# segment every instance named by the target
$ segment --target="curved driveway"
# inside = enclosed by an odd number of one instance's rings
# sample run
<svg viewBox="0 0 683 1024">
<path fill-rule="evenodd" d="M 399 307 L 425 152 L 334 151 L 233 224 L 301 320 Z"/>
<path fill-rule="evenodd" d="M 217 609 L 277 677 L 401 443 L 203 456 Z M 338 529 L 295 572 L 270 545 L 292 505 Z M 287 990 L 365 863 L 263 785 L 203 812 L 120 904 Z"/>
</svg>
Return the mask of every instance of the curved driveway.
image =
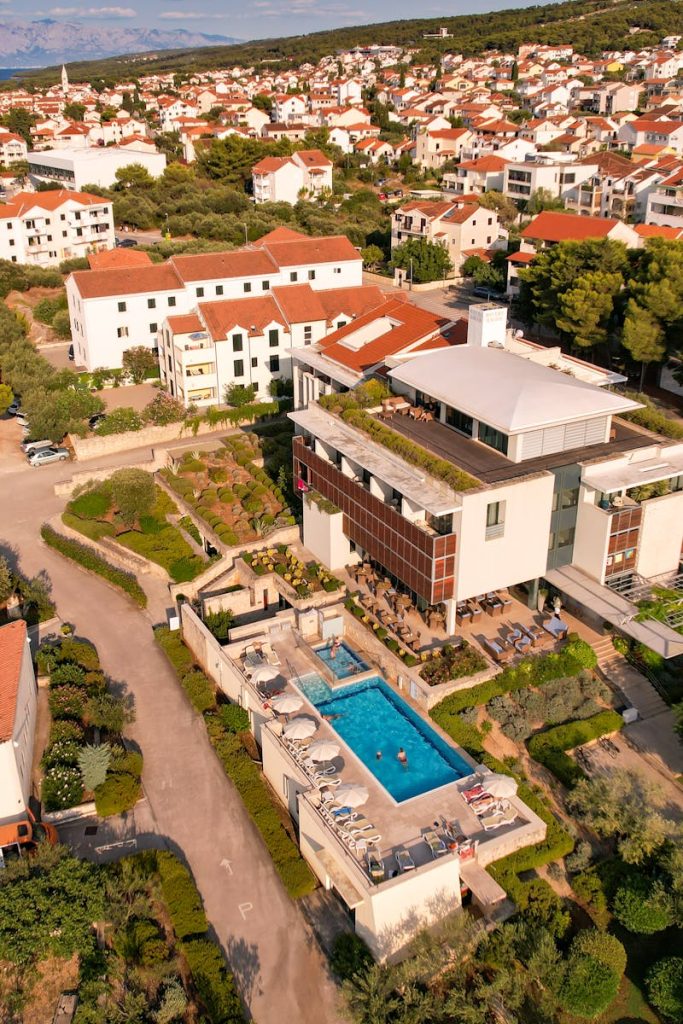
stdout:
<svg viewBox="0 0 683 1024">
<path fill-rule="evenodd" d="M 89 637 L 97 646 L 105 671 L 134 697 L 137 718 L 131 731 L 144 753 L 144 785 L 153 824 L 150 829 L 187 860 L 200 889 L 210 921 L 238 977 L 242 995 L 258 1024 L 325 1024 L 339 1020 L 336 988 L 328 976 L 324 960 L 300 911 L 286 895 L 265 848 L 232 784 L 227 780 L 205 734 L 203 723 L 186 700 L 167 661 L 153 641 L 151 619 L 103 582 L 73 566 L 39 541 L 40 524 L 63 507 L 52 491 L 56 481 L 86 468 L 88 464 L 59 465 L 37 469 L 4 460 L 0 467 L 0 553 L 12 547 L 23 572 L 32 575 L 45 568 L 50 577 L 60 617 L 74 623 L 79 634 Z M 144 458 L 144 452 L 91 463 L 92 468 Z"/>
</svg>

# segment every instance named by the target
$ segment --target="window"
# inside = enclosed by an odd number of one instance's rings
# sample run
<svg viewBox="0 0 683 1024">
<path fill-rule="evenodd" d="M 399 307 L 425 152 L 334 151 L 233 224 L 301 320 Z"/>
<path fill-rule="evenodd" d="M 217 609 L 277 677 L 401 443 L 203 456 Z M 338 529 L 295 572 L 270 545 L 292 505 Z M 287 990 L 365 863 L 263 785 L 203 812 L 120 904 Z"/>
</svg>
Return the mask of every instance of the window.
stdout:
<svg viewBox="0 0 683 1024">
<path fill-rule="evenodd" d="M 251 282 L 244 282 L 243 287 L 244 293 L 250 293 L 252 289 L 252 285 Z"/>
<path fill-rule="evenodd" d="M 298 272 L 294 271 L 289 273 L 289 277 L 291 283 L 296 282 L 298 279 Z"/>
<path fill-rule="evenodd" d="M 486 528 L 485 535 L 487 540 L 502 537 L 504 532 L 505 505 L 505 501 L 488 502 L 486 513 Z"/>
<path fill-rule="evenodd" d="M 312 269 L 308 271 L 308 280 L 315 280 L 316 276 L 316 270 Z"/>
<path fill-rule="evenodd" d="M 149 309 L 155 309 L 156 307 L 156 299 L 152 298 L 148 298 L 147 303 L 148 310 Z"/>
<path fill-rule="evenodd" d="M 233 352 L 243 352 L 243 334 L 233 334 Z"/>
<path fill-rule="evenodd" d="M 66 219 L 66 215 L 65 214 L 61 214 L 60 216 L 60 220 L 63 221 L 67 220 Z"/>
<path fill-rule="evenodd" d="M 67 237 L 67 233 L 66 231 L 62 231 L 62 237 Z"/>
<path fill-rule="evenodd" d="M 264 280 L 261 282 L 262 286 L 262 291 L 266 291 L 270 289 L 270 283 L 268 280 Z"/>
<path fill-rule="evenodd" d="M 304 325 L 304 340 L 305 344 L 311 344 L 312 338 L 312 325 Z"/>
<path fill-rule="evenodd" d="M 506 455 L 508 450 L 508 439 L 507 435 L 480 421 L 478 433 L 478 439 L 483 443 Z"/>
<path fill-rule="evenodd" d="M 257 357 L 252 357 L 251 362 L 251 367 L 253 368 L 257 368 L 258 366 L 258 361 Z"/>
<path fill-rule="evenodd" d="M 197 287 L 196 290 L 196 298 L 200 298 L 204 296 L 204 288 L 202 287 Z"/>
<path fill-rule="evenodd" d="M 566 509 L 578 506 L 579 490 L 578 486 L 574 488 L 563 489 L 561 493 L 561 509 Z"/>
<path fill-rule="evenodd" d="M 117 336 L 119 339 L 128 337 L 128 327 L 118 327 L 117 330 Z"/>
<path fill-rule="evenodd" d="M 341 274 L 341 267 L 335 267 L 333 271 L 335 275 L 336 274 Z"/>
<path fill-rule="evenodd" d="M 336 327 L 338 329 L 340 329 L 346 325 L 346 321 L 345 320 L 341 320 L 337 322 Z"/>
<path fill-rule="evenodd" d="M 446 423 L 450 426 L 467 436 L 472 437 L 473 431 L 473 418 L 457 409 L 450 407 L 446 407 Z"/>
<path fill-rule="evenodd" d="M 557 548 L 568 547 L 574 543 L 575 529 L 572 525 L 572 527 L 559 531 L 557 535 Z"/>
<path fill-rule="evenodd" d="M 127 308 L 126 303 L 125 301 L 120 301 L 117 303 L 118 311 L 121 312 L 126 312 Z"/>
<path fill-rule="evenodd" d="M 80 220 L 81 218 L 81 213 L 79 212 L 75 212 L 75 216 L 74 214 L 76 220 Z"/>
<path fill-rule="evenodd" d="M 233 366 L 233 371 L 236 378 L 244 376 L 244 363 L 241 359 L 239 360 L 235 360 Z"/>
<path fill-rule="evenodd" d="M 149 329 L 150 333 L 155 334 L 157 333 L 158 329 L 158 324 L 155 322 L 149 324 Z"/>
<path fill-rule="evenodd" d="M 279 331 L 276 329 L 270 329 L 268 333 L 270 347 L 277 347 L 279 343 Z"/>
<path fill-rule="evenodd" d="M 221 285 L 217 285 L 215 289 L 215 292 L 216 296 L 222 296 L 224 292 L 224 287 Z"/>
<path fill-rule="evenodd" d="M 280 366 L 279 357 L 278 355 L 274 355 L 270 357 L 269 364 L 269 368 L 271 372 L 279 372 Z"/>
<path fill-rule="evenodd" d="M 175 307 L 176 305 L 176 297 L 172 296 L 170 296 L 167 301 L 168 301 L 168 306 L 171 307 Z"/>
</svg>

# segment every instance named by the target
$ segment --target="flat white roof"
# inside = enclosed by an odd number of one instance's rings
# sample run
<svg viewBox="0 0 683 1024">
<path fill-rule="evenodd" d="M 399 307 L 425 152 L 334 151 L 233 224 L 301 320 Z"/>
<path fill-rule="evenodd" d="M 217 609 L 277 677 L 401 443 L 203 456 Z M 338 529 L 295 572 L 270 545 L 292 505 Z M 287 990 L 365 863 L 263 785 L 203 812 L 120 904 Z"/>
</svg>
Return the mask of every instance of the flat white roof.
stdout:
<svg viewBox="0 0 683 1024">
<path fill-rule="evenodd" d="M 465 345 L 422 356 L 390 371 L 390 377 L 449 405 L 508 434 L 514 434 L 545 427 L 607 415 L 613 415 L 639 408 L 638 403 L 499 348 Z"/>
<path fill-rule="evenodd" d="M 683 475 L 683 443 L 667 446 L 655 445 L 651 447 L 641 448 L 622 456 L 597 464 L 586 467 L 582 476 L 584 482 L 597 490 L 609 493 Z"/>
</svg>

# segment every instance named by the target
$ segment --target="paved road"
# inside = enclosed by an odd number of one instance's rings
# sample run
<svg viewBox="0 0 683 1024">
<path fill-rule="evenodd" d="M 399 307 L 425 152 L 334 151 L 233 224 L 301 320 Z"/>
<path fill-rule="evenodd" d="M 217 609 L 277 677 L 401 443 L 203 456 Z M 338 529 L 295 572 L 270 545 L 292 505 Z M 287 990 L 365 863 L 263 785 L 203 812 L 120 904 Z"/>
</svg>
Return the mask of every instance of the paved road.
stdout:
<svg viewBox="0 0 683 1024">
<path fill-rule="evenodd" d="M 157 835 L 188 861 L 205 902 L 208 917 L 238 976 L 245 1001 L 259 1024 L 324 1024 L 338 1020 L 337 995 L 312 936 L 299 911 L 284 892 L 267 853 L 234 788 L 227 779 L 206 738 L 203 723 L 190 707 L 161 651 L 154 645 L 150 619 L 106 584 L 71 565 L 39 542 L 39 525 L 61 508 L 53 492 L 54 482 L 83 466 L 55 466 L 34 470 L 22 465 L 17 471 L 12 468 L 2 477 L 3 501 L 0 505 L 0 551 L 14 550 L 23 571 L 32 575 L 44 568 L 49 574 L 60 615 L 96 644 L 105 670 L 135 701 L 137 718 L 131 732 L 146 756 L 143 779 L 147 803 L 139 816 L 144 842 Z"/>
</svg>

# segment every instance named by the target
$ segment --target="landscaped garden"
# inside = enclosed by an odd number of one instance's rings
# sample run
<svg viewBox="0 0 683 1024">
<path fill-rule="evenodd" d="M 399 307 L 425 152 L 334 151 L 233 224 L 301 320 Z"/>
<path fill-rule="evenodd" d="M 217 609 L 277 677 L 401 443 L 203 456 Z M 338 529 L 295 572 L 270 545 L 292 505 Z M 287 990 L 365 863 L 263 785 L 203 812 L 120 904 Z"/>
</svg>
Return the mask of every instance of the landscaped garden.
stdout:
<svg viewBox="0 0 683 1024">
<path fill-rule="evenodd" d="M 46 810 L 53 811 L 72 807 L 86 800 L 95 799 L 97 813 L 104 817 L 130 809 L 139 798 L 143 758 L 141 754 L 126 749 L 123 739 L 124 728 L 132 719 L 132 714 L 125 700 L 108 692 L 107 679 L 101 668 L 96 648 L 87 642 L 67 636 L 58 643 L 44 643 L 37 653 L 38 671 L 49 676 L 48 704 L 52 721 L 47 745 L 41 760 L 43 775 L 41 797 Z"/>
<path fill-rule="evenodd" d="M 194 451 L 186 453 L 180 461 L 175 472 L 166 468 L 160 474 L 175 492 L 192 507 L 197 516 L 207 522 L 226 545 L 234 546 L 266 536 L 275 529 L 296 523 L 288 505 L 291 474 L 291 425 L 283 422 L 262 427 L 259 433 L 247 432 L 225 438 L 222 448 L 212 451 Z"/>
<path fill-rule="evenodd" d="M 7 863 L 0 886 L 0 1005 L 7 1024 L 22 1021 L 51 1022 L 61 992 L 78 992 L 75 1024 L 174 1024 L 204 1021 L 208 1024 L 237 1024 L 245 1020 L 233 977 L 210 931 L 200 895 L 188 869 L 170 852 L 150 851 L 111 864 L 99 865 L 75 858 L 64 845 L 54 848 L 41 844 L 34 856 Z"/>
<path fill-rule="evenodd" d="M 107 536 L 129 550 L 162 566 L 176 584 L 192 580 L 206 568 L 206 562 L 192 548 L 179 529 L 169 521 L 169 516 L 178 516 L 178 509 L 164 490 L 155 484 L 152 475 L 141 470 L 125 469 L 115 473 L 107 480 L 90 485 L 70 501 L 62 517 L 65 524 L 96 542 Z"/>
<path fill-rule="evenodd" d="M 257 552 L 243 552 L 241 556 L 244 562 L 259 576 L 274 572 L 294 589 L 298 597 L 305 598 L 319 592 L 334 593 L 342 587 L 342 582 L 317 562 L 303 562 L 287 545 L 280 544 Z"/>
</svg>

